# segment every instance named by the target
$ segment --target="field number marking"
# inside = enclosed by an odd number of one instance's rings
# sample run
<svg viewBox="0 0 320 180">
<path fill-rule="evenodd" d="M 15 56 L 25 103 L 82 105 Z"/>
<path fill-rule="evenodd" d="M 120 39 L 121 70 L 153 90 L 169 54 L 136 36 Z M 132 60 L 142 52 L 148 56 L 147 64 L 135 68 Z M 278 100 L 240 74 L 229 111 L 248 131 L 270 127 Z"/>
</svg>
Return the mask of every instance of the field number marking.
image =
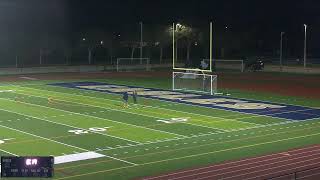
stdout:
<svg viewBox="0 0 320 180">
<path fill-rule="evenodd" d="M 168 123 L 166 124 L 176 123 L 187 122 L 189 118 L 190 117 L 183 117 L 185 118 L 181 117 L 183 118 L 173 118 L 165 120 L 156 120 L 159 122 Z"/>
<path fill-rule="evenodd" d="M 102 132 L 106 131 L 109 127 L 105 127 L 101 128 L 97 127 L 91 127 L 93 128 L 88 128 L 88 130 L 84 129 L 78 129 L 70 130 L 67 132 L 76 134 L 78 135 L 81 134 L 86 134 L 90 132 Z"/>
</svg>

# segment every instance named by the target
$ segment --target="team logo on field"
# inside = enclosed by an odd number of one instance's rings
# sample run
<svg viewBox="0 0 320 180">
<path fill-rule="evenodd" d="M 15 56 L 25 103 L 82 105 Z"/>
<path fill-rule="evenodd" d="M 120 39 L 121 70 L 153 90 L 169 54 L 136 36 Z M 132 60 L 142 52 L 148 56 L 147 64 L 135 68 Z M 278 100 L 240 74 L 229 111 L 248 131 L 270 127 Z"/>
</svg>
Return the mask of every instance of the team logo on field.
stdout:
<svg viewBox="0 0 320 180">
<path fill-rule="evenodd" d="M 99 82 L 75 82 L 73 83 L 60 83 L 52 84 L 50 85 L 81 89 L 92 90 L 102 92 L 117 94 L 121 94 L 124 92 L 128 92 L 129 96 L 134 91 L 138 92 L 138 96 L 170 102 L 185 104 L 193 106 L 198 106 L 216 109 L 227 110 L 239 112 L 252 114 L 260 116 L 267 116 L 281 118 L 289 120 L 304 120 L 311 119 L 320 118 L 320 109 L 299 106 L 293 105 L 289 105 L 278 103 L 267 102 L 261 101 L 236 98 L 221 96 L 213 96 L 201 94 L 193 93 L 188 93 L 166 90 L 151 88 L 146 88 L 133 86 L 117 85 Z M 176 120 L 159 120 L 165 123 L 174 123 L 175 121 Z"/>
</svg>

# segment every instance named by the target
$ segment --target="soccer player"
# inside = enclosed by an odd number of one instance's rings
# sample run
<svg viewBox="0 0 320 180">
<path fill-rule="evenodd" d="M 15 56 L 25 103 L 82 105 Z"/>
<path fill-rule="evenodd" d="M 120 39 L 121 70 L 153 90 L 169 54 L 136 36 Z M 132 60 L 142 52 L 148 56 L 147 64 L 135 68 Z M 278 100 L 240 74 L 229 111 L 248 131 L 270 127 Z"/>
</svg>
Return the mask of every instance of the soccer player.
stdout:
<svg viewBox="0 0 320 180">
<path fill-rule="evenodd" d="M 123 98 L 122 96 L 124 103 L 124 105 L 123 105 L 125 108 L 128 107 L 128 92 L 124 92 L 123 94 Z"/>
<path fill-rule="evenodd" d="M 133 95 L 131 96 L 133 96 L 133 100 L 134 104 L 137 104 L 137 91 L 133 91 Z"/>
<path fill-rule="evenodd" d="M 53 98 L 52 97 L 48 97 L 48 104 L 52 104 L 53 102 Z"/>
</svg>

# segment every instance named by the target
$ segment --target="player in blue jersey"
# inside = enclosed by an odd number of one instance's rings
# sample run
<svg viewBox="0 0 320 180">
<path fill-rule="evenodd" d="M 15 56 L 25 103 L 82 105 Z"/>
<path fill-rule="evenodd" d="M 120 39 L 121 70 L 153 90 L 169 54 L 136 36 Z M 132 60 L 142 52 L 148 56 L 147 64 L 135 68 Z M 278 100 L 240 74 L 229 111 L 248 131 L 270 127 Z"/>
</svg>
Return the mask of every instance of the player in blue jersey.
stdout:
<svg viewBox="0 0 320 180">
<path fill-rule="evenodd" d="M 123 107 L 126 107 L 124 108 L 128 107 L 128 92 L 124 92 L 123 94 L 123 98 L 122 96 L 124 104 Z"/>
<path fill-rule="evenodd" d="M 133 96 L 133 102 L 136 106 L 137 102 L 137 91 L 133 91 L 132 98 Z"/>
</svg>

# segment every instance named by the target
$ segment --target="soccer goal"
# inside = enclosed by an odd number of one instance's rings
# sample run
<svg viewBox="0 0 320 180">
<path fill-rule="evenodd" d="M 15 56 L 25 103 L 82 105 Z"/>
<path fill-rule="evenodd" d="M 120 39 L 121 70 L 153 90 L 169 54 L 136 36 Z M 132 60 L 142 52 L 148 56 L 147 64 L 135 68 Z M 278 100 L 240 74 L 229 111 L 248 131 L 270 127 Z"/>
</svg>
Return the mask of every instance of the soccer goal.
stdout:
<svg viewBox="0 0 320 180">
<path fill-rule="evenodd" d="M 245 68 L 245 65 L 243 60 L 237 59 L 213 59 L 213 69 L 216 71 L 231 71 L 244 72 Z M 207 63 L 209 63 L 210 60 L 208 59 L 202 59 Z"/>
<path fill-rule="evenodd" d="M 150 71 L 150 59 L 148 58 L 117 58 L 116 69 L 118 72 L 123 71 Z"/>
<path fill-rule="evenodd" d="M 213 75 L 205 74 L 194 73 L 194 71 L 188 71 L 186 72 L 173 72 L 172 77 L 172 90 L 177 91 L 175 90 L 182 91 L 187 91 L 194 92 L 207 93 L 212 95 L 217 92 L 217 75 Z"/>
</svg>

